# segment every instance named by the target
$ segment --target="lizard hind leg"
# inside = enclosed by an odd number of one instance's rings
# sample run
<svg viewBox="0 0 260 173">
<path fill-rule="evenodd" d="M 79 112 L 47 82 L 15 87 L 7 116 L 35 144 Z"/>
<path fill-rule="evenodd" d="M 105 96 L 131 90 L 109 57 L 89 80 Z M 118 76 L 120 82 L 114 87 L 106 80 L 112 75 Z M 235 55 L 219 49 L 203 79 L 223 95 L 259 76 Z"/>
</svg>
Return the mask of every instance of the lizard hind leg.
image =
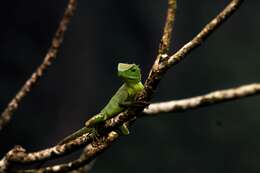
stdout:
<svg viewBox="0 0 260 173">
<path fill-rule="evenodd" d="M 99 141 L 99 134 L 96 128 L 91 128 L 91 132 L 90 133 L 92 134 L 91 139 L 92 137 L 92 141 L 96 142 L 94 143 L 99 143 L 100 139 Z"/>
<path fill-rule="evenodd" d="M 98 129 L 98 125 L 99 125 L 107 119 L 107 118 L 106 114 L 98 113 L 100 114 L 95 115 L 85 122 L 85 127 L 91 129 L 91 132 L 89 132 L 93 135 L 91 137 L 95 144 L 98 145 L 101 141 L 102 143 L 102 140 L 98 138 L 102 137 L 99 134 Z"/>
<path fill-rule="evenodd" d="M 99 113 L 99 114 L 96 115 L 92 117 L 88 120 L 85 122 L 85 126 L 87 127 L 91 127 L 96 126 L 102 122 L 104 122 L 107 118 L 108 117 L 104 114 Z"/>
</svg>

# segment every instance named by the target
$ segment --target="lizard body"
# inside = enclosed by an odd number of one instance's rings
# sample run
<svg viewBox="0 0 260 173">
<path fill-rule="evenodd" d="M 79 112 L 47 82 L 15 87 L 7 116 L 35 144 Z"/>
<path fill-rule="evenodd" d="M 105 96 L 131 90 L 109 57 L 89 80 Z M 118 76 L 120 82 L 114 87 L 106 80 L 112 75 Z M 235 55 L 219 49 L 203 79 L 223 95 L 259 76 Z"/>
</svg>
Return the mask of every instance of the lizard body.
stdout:
<svg viewBox="0 0 260 173">
<path fill-rule="evenodd" d="M 128 107 L 132 105 L 135 101 L 136 96 L 145 88 L 141 82 L 141 71 L 137 64 L 131 64 L 119 63 L 118 66 L 118 77 L 122 79 L 124 81 L 123 85 L 122 85 L 104 108 L 97 114 L 85 122 L 85 127 L 82 128 L 62 140 L 59 144 L 63 144 L 75 139 L 80 136 L 81 136 L 86 133 L 89 132 L 99 124 L 109 119 L 122 112 Z M 128 135 L 129 131 L 126 125 L 124 123 L 119 129 L 122 134 L 124 135 Z"/>
</svg>

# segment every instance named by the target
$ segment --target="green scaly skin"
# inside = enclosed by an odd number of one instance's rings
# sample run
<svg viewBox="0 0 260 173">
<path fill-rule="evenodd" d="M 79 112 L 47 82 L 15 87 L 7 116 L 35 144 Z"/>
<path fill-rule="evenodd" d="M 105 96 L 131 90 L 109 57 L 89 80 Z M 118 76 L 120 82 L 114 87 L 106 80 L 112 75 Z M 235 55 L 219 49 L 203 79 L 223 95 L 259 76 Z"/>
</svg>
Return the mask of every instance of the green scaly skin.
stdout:
<svg viewBox="0 0 260 173">
<path fill-rule="evenodd" d="M 131 64 L 119 63 L 118 66 L 118 77 L 120 77 L 124 82 L 124 84 L 120 87 L 116 93 L 110 100 L 106 106 L 96 115 L 91 118 L 85 122 L 85 127 L 84 127 L 67 137 L 62 140 L 59 144 L 63 144 L 75 139 L 81 136 L 86 133 L 93 131 L 96 126 L 101 123 L 113 117 L 122 112 L 128 107 L 134 104 L 136 96 L 145 88 L 141 82 L 141 71 L 137 64 Z M 128 135 L 129 131 L 125 123 L 119 129 L 120 132 L 124 135 Z"/>
</svg>

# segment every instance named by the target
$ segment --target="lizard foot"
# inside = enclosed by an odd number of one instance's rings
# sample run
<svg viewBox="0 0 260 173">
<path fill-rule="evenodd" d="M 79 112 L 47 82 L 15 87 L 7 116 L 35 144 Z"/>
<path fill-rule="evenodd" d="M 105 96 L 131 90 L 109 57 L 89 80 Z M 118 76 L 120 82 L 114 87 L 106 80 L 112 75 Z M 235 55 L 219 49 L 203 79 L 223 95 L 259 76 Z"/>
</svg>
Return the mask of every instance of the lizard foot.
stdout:
<svg viewBox="0 0 260 173">
<path fill-rule="evenodd" d="M 129 102 L 119 103 L 119 106 L 122 107 L 127 108 L 132 107 L 136 107 L 134 108 L 139 107 L 148 107 L 150 103 L 151 102 L 141 101 L 136 101 L 132 102 Z"/>
<path fill-rule="evenodd" d="M 99 144 L 103 143 L 104 140 L 100 134 L 99 134 L 97 129 L 96 128 L 92 128 L 92 130 L 91 130 L 89 135 L 92 134 L 91 138 L 92 136 L 92 140 L 94 142 L 92 143 L 93 147 L 97 147 Z"/>
<path fill-rule="evenodd" d="M 129 106 L 131 107 L 148 107 L 150 104 L 150 102 L 142 101 L 136 101 L 132 103 L 133 104 Z"/>
</svg>

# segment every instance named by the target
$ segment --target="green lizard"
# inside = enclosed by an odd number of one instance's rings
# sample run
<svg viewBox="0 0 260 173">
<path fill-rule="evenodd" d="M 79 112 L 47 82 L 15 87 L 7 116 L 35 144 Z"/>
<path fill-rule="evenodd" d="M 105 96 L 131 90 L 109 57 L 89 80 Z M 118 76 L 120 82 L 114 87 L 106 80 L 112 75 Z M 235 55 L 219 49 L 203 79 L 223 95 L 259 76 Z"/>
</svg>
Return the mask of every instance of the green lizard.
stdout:
<svg viewBox="0 0 260 173">
<path fill-rule="evenodd" d="M 145 88 L 141 82 L 141 71 L 137 64 L 131 64 L 119 63 L 118 66 L 118 77 L 120 77 L 124 82 L 124 84 L 120 87 L 116 93 L 110 100 L 106 106 L 97 114 L 95 115 L 85 122 L 85 127 L 82 128 L 65 138 L 58 143 L 58 145 L 61 145 L 69 142 L 81 136 L 86 133 L 95 132 L 98 125 L 106 120 L 111 118 L 122 112 L 128 107 L 134 106 L 147 105 L 147 103 L 135 102 L 135 100 L 136 96 Z M 129 131 L 125 123 L 121 127 L 119 127 L 119 132 L 120 132 L 124 135 L 128 135 Z M 42 166 L 46 161 L 42 161 L 37 167 L 38 168 Z"/>
<path fill-rule="evenodd" d="M 105 121 L 111 118 L 125 110 L 128 106 L 134 105 L 136 96 L 145 88 L 141 82 L 141 71 L 137 64 L 131 64 L 119 63 L 118 66 L 118 77 L 120 77 L 124 82 L 124 84 L 120 87 L 116 93 L 110 100 L 106 106 L 96 115 L 95 115 L 91 118 L 85 122 L 85 127 L 82 128 L 71 135 L 63 139 L 59 144 L 63 144 L 75 139 L 78 137 L 82 136 L 83 134 L 87 133 L 96 128 L 96 126 Z M 122 134 L 124 135 L 128 135 L 129 131 L 125 123 L 119 129 Z"/>
</svg>

